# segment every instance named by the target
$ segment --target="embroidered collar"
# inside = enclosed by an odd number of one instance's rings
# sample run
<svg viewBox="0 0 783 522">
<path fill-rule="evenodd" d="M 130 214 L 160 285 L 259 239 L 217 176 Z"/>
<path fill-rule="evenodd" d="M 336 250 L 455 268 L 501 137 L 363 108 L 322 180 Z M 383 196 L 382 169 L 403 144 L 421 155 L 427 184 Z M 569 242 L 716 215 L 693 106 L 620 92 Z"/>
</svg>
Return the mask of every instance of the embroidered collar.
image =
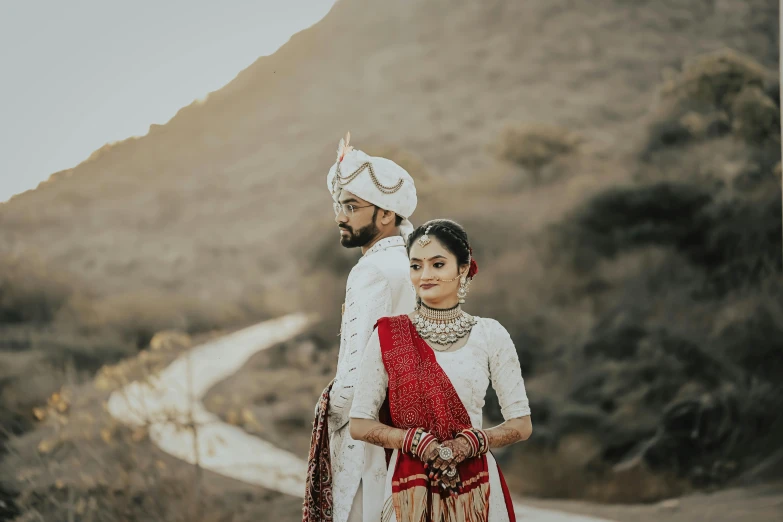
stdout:
<svg viewBox="0 0 783 522">
<path fill-rule="evenodd" d="M 380 240 L 377 242 L 365 253 L 363 257 L 366 257 L 374 253 L 393 247 L 405 247 L 405 239 L 401 236 L 391 236 Z"/>
</svg>

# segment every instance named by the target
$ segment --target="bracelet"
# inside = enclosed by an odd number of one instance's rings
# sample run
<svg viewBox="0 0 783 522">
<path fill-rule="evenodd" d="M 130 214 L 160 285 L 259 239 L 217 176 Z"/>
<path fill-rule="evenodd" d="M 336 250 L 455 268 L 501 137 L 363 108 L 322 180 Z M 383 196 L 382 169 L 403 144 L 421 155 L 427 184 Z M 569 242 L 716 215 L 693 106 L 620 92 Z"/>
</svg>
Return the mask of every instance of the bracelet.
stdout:
<svg viewBox="0 0 783 522">
<path fill-rule="evenodd" d="M 476 457 L 485 454 L 488 450 L 488 436 L 484 430 L 472 428 L 466 428 L 456 435 L 465 439 L 468 443 L 471 449 L 470 457 Z"/>
<path fill-rule="evenodd" d="M 423 456 L 427 450 L 430 445 L 436 442 L 436 437 L 428 432 L 424 432 L 422 436 L 416 449 L 416 455 L 421 461 Z"/>
<path fill-rule="evenodd" d="M 421 440 L 422 436 L 426 433 L 423 428 L 418 428 L 414 434 L 412 443 L 411 448 L 411 454 L 416 456 L 418 452 L 418 447 Z"/>
<path fill-rule="evenodd" d="M 424 428 L 418 427 L 420 428 L 410 428 L 405 432 L 401 449 L 403 453 L 411 455 L 420 459 L 423 454 L 425 454 L 430 445 L 438 441 L 435 436 L 425 431 Z"/>
<path fill-rule="evenodd" d="M 402 444 L 401 451 L 406 454 L 410 454 L 412 446 L 413 439 L 415 434 L 419 428 L 409 428 L 405 433 Z"/>
<path fill-rule="evenodd" d="M 405 435 L 403 441 L 402 451 L 407 454 L 413 455 L 415 456 L 416 452 L 416 448 L 421 437 L 423 433 L 425 433 L 423 428 L 419 427 L 420 428 L 411 428 L 407 430 Z"/>
<path fill-rule="evenodd" d="M 457 437 L 460 437 L 464 439 L 468 442 L 470 448 L 470 452 L 468 457 L 473 457 L 477 455 L 479 451 L 480 446 L 480 442 L 476 435 L 470 430 L 466 429 L 457 434 Z"/>
<path fill-rule="evenodd" d="M 486 454 L 489 450 L 489 438 L 487 432 L 482 429 L 475 429 L 475 431 L 479 437 L 481 441 L 480 451 L 480 455 Z"/>
</svg>

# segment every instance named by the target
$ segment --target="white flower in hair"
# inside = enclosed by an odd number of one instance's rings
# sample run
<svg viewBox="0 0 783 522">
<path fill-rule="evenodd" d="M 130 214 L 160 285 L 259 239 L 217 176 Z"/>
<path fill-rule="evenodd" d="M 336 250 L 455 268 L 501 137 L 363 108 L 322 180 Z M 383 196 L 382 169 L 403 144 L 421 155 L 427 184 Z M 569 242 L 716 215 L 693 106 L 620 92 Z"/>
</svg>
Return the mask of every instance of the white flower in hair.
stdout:
<svg viewBox="0 0 783 522">
<path fill-rule="evenodd" d="M 353 147 L 349 145 L 350 139 L 350 132 L 347 132 L 345 138 L 341 139 L 338 146 L 337 153 L 337 162 L 342 162 L 346 154 L 347 154 L 353 150 Z"/>
</svg>

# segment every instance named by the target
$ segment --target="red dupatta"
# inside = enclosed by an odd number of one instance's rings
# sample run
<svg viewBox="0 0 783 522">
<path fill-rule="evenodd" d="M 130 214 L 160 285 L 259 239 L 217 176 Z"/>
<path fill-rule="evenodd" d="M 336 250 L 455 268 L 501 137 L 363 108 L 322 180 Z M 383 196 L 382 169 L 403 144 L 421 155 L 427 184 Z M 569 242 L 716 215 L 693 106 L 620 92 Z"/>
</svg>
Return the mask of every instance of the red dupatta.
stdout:
<svg viewBox="0 0 783 522">
<path fill-rule="evenodd" d="M 383 362 L 389 377 L 388 390 L 388 405 L 392 426 L 403 429 L 422 427 L 441 441 L 453 439 L 463 429 L 471 427 L 470 418 L 450 380 L 436 360 L 432 348 L 421 338 L 407 315 L 382 318 L 377 324 Z M 398 452 L 392 479 L 392 502 L 397 522 L 449 522 L 453 521 L 484 522 L 488 521 L 489 499 L 489 475 L 486 455 L 465 460 L 456 467 L 463 486 L 457 496 L 442 495 L 438 484 L 429 480 L 423 463 L 415 457 Z M 384 521 L 388 517 L 387 512 L 392 506 L 384 506 Z M 508 514 L 514 521 L 513 507 Z"/>
</svg>

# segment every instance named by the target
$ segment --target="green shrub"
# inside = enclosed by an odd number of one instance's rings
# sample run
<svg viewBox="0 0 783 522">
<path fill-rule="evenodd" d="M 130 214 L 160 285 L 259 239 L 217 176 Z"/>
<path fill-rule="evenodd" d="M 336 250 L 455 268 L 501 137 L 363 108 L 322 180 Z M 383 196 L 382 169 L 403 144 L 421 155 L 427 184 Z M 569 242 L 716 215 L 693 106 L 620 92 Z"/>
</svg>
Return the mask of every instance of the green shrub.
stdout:
<svg viewBox="0 0 783 522">
<path fill-rule="evenodd" d="M 759 86 L 748 86 L 743 89 L 733 101 L 731 109 L 733 117 L 733 127 L 736 134 L 751 144 L 760 144 L 768 140 L 779 143 L 780 139 L 780 109 L 771 98 L 766 95 Z"/>
<path fill-rule="evenodd" d="M 664 84 L 659 93 L 661 102 L 654 115 L 648 131 L 647 143 L 642 152 L 643 159 L 648 160 L 658 151 L 724 135 L 730 131 L 754 147 L 764 146 L 766 142 L 780 143 L 780 124 L 778 82 L 775 72 L 769 70 L 751 58 L 728 50 L 703 55 L 685 63 L 682 72 L 673 74 L 672 78 Z"/>
<path fill-rule="evenodd" d="M 661 92 L 663 99 L 688 100 L 709 105 L 728 112 L 739 95 L 746 87 L 753 86 L 763 89 L 776 83 L 776 75 L 752 58 L 729 49 L 725 49 L 699 56 L 685 62 L 681 73 L 663 85 Z"/>
<path fill-rule="evenodd" d="M 516 126 L 509 126 L 501 133 L 498 143 L 497 149 L 499 156 L 503 159 L 530 170 L 534 177 L 538 178 L 540 170 L 558 158 L 574 152 L 581 141 L 580 137 L 575 133 L 559 126 L 543 124 L 528 124 Z"/>
<path fill-rule="evenodd" d="M 4 324 L 32 323 L 45 323 L 51 321 L 72 295 L 74 289 L 65 275 L 47 267 L 35 256 L 0 255 L 0 326 Z"/>
</svg>

